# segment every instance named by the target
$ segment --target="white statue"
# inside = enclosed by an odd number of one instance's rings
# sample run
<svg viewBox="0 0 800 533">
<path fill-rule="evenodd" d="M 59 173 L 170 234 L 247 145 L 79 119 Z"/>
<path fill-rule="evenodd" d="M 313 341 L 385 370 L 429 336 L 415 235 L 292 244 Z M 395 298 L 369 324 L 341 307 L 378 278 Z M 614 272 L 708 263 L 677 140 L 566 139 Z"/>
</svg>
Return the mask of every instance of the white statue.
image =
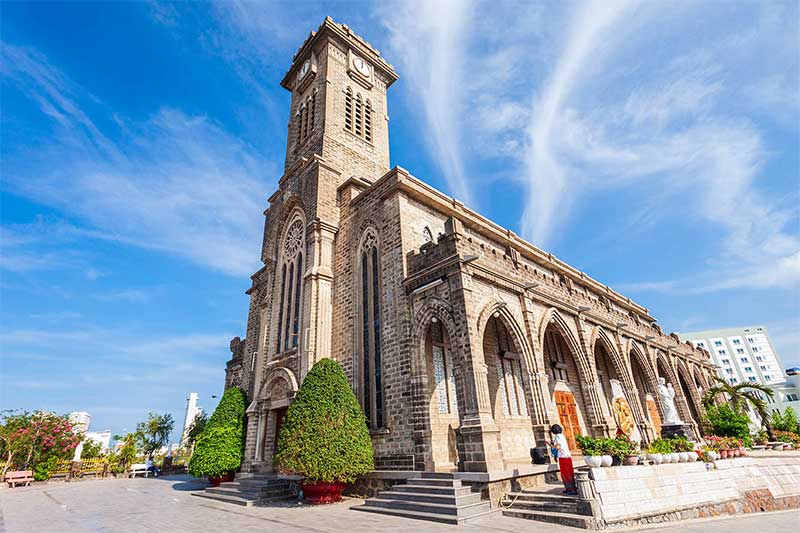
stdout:
<svg viewBox="0 0 800 533">
<path fill-rule="evenodd" d="M 676 393 L 671 383 L 668 385 L 663 377 L 658 377 L 658 393 L 664 416 L 663 425 L 678 425 L 683 424 L 678 415 L 675 405 L 674 399 Z"/>
<path fill-rule="evenodd" d="M 88 431 L 92 418 L 87 412 L 74 412 L 69 414 L 69 417 L 73 427 L 73 432 L 77 433 L 79 432 L 84 434 Z M 82 440 L 77 446 L 74 452 L 73 461 L 80 461 L 85 440 Z"/>
</svg>

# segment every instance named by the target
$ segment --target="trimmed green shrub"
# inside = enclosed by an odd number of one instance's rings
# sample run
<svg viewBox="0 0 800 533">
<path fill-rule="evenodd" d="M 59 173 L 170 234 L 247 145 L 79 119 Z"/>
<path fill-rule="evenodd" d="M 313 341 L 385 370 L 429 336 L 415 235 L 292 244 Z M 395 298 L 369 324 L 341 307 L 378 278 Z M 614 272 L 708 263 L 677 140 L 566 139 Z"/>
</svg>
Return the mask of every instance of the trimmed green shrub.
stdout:
<svg viewBox="0 0 800 533">
<path fill-rule="evenodd" d="M 236 470 L 241 466 L 245 440 L 244 422 L 246 403 L 246 396 L 240 388 L 229 388 L 224 394 L 202 433 L 197 439 L 195 450 L 189 462 L 189 473 L 196 477 L 217 477 Z"/>
<path fill-rule="evenodd" d="M 219 403 L 211 416 L 208 420 L 206 427 L 243 425 L 246 407 L 246 396 L 243 390 L 239 388 L 233 387 L 225 391 Z"/>
<path fill-rule="evenodd" d="M 274 463 L 279 469 L 304 476 L 307 482 L 353 482 L 360 475 L 366 474 L 374 469 L 373 449 L 365 417 L 341 366 L 331 359 L 322 359 L 315 364 L 305 378 L 294 400 L 288 410 L 279 434 Z"/>
<path fill-rule="evenodd" d="M 219 427 L 211 427 L 202 433 L 197 442 L 197 447 L 191 458 L 189 465 L 189 473 L 196 477 L 218 477 L 236 470 L 240 467 L 242 459 L 242 438 L 241 431 L 233 427 Z"/>
</svg>

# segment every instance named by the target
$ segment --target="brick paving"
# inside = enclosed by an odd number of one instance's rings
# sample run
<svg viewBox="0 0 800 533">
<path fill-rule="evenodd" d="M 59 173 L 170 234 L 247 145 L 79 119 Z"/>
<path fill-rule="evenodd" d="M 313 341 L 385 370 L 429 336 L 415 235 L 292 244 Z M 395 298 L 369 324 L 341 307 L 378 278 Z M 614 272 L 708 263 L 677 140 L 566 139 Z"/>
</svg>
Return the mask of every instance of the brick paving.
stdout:
<svg viewBox="0 0 800 533">
<path fill-rule="evenodd" d="M 168 478 L 120 480 L 91 480 L 72 483 L 57 482 L 16 489 L 0 489 L 0 533 L 68 531 L 73 532 L 150 531 L 193 532 L 228 530 L 326 533 L 331 532 L 405 532 L 412 529 L 416 532 L 453 531 L 478 532 L 562 531 L 576 533 L 577 529 L 505 517 L 497 513 L 483 517 L 462 526 L 450 526 L 394 517 L 353 512 L 348 507 L 361 504 L 362 500 L 352 499 L 332 506 L 316 507 L 288 504 L 257 508 L 247 508 L 218 503 L 191 496 L 192 491 L 202 489 L 203 485 L 186 476 L 176 476 Z M 789 512 L 741 516 L 731 519 L 709 520 L 669 524 L 658 528 L 682 531 L 718 531 L 727 533 L 744 532 L 759 529 L 764 531 L 793 530 L 800 521 L 800 512 Z"/>
</svg>

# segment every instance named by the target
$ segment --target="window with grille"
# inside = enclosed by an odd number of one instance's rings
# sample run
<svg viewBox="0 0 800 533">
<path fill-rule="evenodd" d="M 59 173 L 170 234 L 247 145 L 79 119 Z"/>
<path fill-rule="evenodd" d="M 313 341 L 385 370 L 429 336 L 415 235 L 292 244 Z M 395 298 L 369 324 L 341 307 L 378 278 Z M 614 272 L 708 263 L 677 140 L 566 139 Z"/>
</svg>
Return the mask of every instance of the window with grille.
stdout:
<svg viewBox="0 0 800 533">
<path fill-rule="evenodd" d="M 315 117 L 317 94 L 316 88 L 312 93 L 307 96 L 305 100 L 301 100 L 296 116 L 296 141 L 298 145 L 302 143 L 309 137 L 315 126 Z"/>
<path fill-rule="evenodd" d="M 497 358 L 496 370 L 498 379 L 498 393 L 500 395 L 504 416 L 527 416 L 526 411 L 521 368 L 518 354 L 513 353 L 511 339 L 507 329 L 500 319 L 492 317 L 487 327 L 493 328 L 498 353 L 496 354 Z"/>
<path fill-rule="evenodd" d="M 369 427 L 375 429 L 384 428 L 384 414 L 382 376 L 381 343 L 380 292 L 379 259 L 377 236 L 373 229 L 368 229 L 363 239 L 360 249 L 360 291 L 362 340 L 361 345 L 363 404 L 364 413 Z"/>
<path fill-rule="evenodd" d="M 299 334 L 301 323 L 301 313 L 304 237 L 304 225 L 301 219 L 295 218 L 289 226 L 284 239 L 282 254 L 282 258 L 278 315 L 276 352 L 281 353 L 298 346 Z"/>
<path fill-rule="evenodd" d="M 457 413 L 456 391 L 455 386 L 454 365 L 446 333 L 441 323 L 437 321 L 431 323 L 428 330 L 427 339 L 428 354 L 433 365 L 433 371 L 438 413 L 443 414 L 452 414 Z"/>
<path fill-rule="evenodd" d="M 368 98 L 365 102 L 360 93 L 354 94 L 349 86 L 345 92 L 345 129 L 369 142 L 372 142 L 373 134 L 373 111 L 372 104 Z"/>
</svg>

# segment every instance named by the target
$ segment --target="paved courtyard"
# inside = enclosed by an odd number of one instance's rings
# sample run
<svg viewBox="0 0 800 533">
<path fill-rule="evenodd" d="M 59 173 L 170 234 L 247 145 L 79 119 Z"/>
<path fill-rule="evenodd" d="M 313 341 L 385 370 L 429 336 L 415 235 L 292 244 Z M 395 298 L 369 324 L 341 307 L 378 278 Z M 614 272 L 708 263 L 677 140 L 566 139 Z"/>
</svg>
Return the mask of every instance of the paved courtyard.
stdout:
<svg viewBox="0 0 800 533">
<path fill-rule="evenodd" d="M 296 504 L 257 508 L 244 508 L 193 497 L 191 492 L 204 487 L 185 475 L 166 478 L 122 480 L 91 480 L 74 483 L 59 482 L 18 489 L 0 489 L 0 532 L 44 532 L 59 531 L 82 532 L 122 531 L 145 532 L 155 531 L 184 532 L 220 531 L 343 532 L 400 532 L 412 529 L 419 532 L 452 531 L 477 532 L 562 531 L 576 533 L 576 529 L 504 517 L 497 512 L 461 526 L 451 526 L 351 511 L 348 507 L 361 504 L 361 500 L 353 499 L 333 506 L 311 507 Z M 800 520 L 800 510 L 791 512 L 741 516 L 733 518 L 677 523 L 650 529 L 730 533 L 758 530 L 764 531 L 795 530 Z"/>
</svg>

